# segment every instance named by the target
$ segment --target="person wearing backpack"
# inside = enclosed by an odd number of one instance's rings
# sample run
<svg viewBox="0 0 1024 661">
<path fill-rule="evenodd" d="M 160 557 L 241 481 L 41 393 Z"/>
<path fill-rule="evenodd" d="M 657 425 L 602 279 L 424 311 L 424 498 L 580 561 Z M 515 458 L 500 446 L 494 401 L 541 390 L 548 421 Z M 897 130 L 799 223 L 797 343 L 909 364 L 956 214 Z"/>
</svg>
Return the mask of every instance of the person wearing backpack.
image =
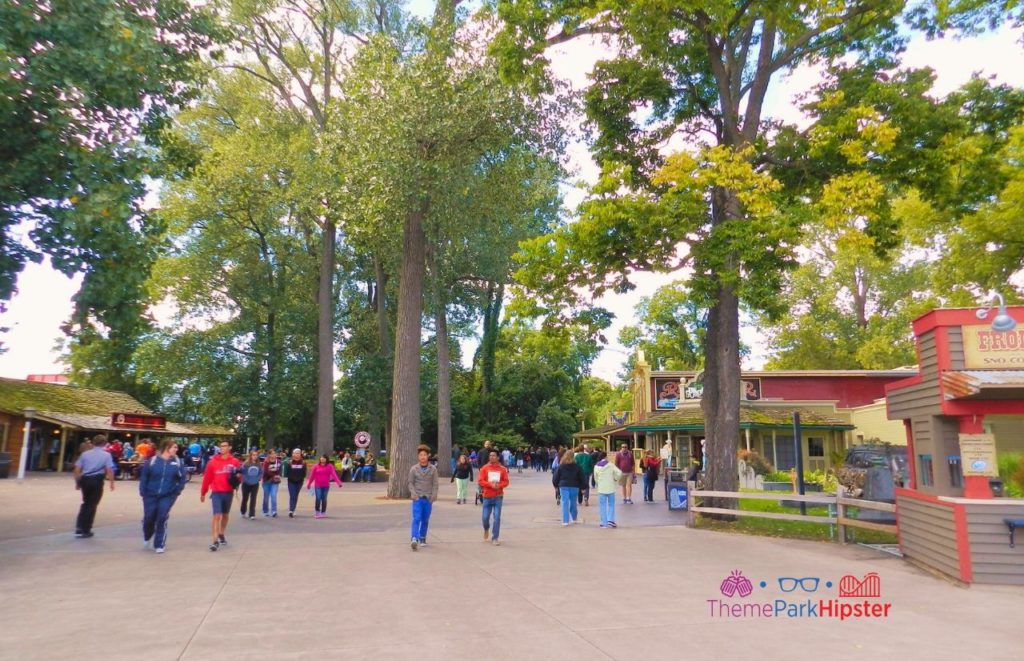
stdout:
<svg viewBox="0 0 1024 661">
<path fill-rule="evenodd" d="M 256 501 L 263 474 L 263 468 L 259 458 L 259 451 L 253 448 L 249 453 L 248 457 L 242 465 L 241 500 L 241 514 L 244 519 L 248 508 L 248 518 L 251 520 L 255 518 Z"/>
<path fill-rule="evenodd" d="M 166 548 L 167 526 L 170 511 L 188 480 L 188 472 L 183 460 L 177 456 L 178 446 L 172 439 L 166 438 L 160 442 L 158 453 L 141 466 L 139 477 L 139 489 L 143 502 L 144 515 L 142 523 L 144 548 L 152 546 L 157 554 L 163 554 Z"/>
<path fill-rule="evenodd" d="M 303 483 L 307 475 L 307 468 L 303 457 L 302 452 L 299 448 L 295 448 L 290 459 L 284 464 L 289 493 L 289 518 L 293 518 L 297 505 L 298 498 L 301 491 Z"/>
<path fill-rule="evenodd" d="M 232 455 L 232 445 L 224 440 L 219 446 L 220 453 L 212 458 L 207 464 L 203 477 L 200 496 L 201 502 L 205 502 L 206 495 L 210 491 L 213 514 L 211 527 L 213 540 L 209 547 L 210 551 L 216 551 L 222 546 L 228 544 L 225 536 L 234 492 L 240 481 L 241 462 Z"/>
<path fill-rule="evenodd" d="M 562 526 L 570 526 L 570 520 L 574 525 L 578 520 L 578 505 L 577 496 L 586 477 L 582 469 L 576 462 L 577 455 L 570 449 L 565 452 L 559 465 L 552 475 L 552 484 L 559 492 L 559 500 L 561 505 L 562 521 Z"/>
</svg>

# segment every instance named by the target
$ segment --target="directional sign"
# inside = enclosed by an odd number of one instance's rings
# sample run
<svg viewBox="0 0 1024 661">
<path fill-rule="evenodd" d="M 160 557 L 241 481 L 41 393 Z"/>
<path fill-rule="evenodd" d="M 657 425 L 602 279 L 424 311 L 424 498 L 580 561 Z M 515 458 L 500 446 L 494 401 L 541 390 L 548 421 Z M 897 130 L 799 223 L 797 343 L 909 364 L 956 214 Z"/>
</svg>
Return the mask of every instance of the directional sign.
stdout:
<svg viewBox="0 0 1024 661">
<path fill-rule="evenodd" d="M 369 433 L 365 431 L 360 431 L 355 434 L 354 441 L 356 446 L 360 448 L 366 448 L 370 446 L 371 441 L 371 437 Z"/>
</svg>

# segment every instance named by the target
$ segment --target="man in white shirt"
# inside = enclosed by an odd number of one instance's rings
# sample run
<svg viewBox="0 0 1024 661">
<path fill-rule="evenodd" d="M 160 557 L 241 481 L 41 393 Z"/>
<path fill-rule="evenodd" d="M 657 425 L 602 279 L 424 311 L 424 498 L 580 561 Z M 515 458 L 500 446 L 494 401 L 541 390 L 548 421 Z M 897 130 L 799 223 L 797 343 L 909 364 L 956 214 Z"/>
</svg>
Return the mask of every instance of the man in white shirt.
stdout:
<svg viewBox="0 0 1024 661">
<path fill-rule="evenodd" d="M 660 451 L 660 457 L 663 469 L 667 469 L 671 466 L 672 448 L 671 440 L 666 440 Z"/>
</svg>

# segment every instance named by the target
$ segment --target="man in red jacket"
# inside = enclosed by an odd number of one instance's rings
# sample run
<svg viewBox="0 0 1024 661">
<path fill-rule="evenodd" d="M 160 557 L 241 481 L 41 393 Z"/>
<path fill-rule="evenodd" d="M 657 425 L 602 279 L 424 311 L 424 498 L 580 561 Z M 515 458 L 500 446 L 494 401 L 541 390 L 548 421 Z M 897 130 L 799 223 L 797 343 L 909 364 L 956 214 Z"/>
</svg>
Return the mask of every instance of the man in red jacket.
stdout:
<svg viewBox="0 0 1024 661">
<path fill-rule="evenodd" d="M 234 472 L 240 470 L 241 464 L 239 460 L 231 455 L 232 445 L 225 441 L 219 444 L 220 453 L 210 460 L 203 475 L 200 498 L 201 502 L 204 502 L 208 491 L 212 492 L 211 497 L 213 511 L 212 524 L 212 533 L 213 541 L 209 547 L 210 551 L 217 551 L 221 545 L 227 545 L 225 533 L 228 522 L 235 487 L 231 482 L 230 478 Z"/>
<path fill-rule="evenodd" d="M 499 545 L 500 522 L 504 488 L 509 485 L 509 475 L 507 469 L 500 463 L 498 452 L 492 449 L 489 453 L 489 462 L 480 469 L 478 481 L 481 487 L 483 499 L 482 518 L 485 542 L 489 536 L 489 528 L 494 532 L 491 538 L 493 545 Z M 493 526 L 489 523 L 493 512 Z"/>
</svg>

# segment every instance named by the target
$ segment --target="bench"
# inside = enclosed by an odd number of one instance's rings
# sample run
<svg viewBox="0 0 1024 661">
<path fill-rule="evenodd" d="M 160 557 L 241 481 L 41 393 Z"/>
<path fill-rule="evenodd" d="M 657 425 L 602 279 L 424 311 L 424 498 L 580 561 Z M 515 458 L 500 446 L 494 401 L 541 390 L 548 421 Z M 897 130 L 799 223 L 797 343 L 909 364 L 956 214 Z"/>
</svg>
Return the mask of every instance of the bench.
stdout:
<svg viewBox="0 0 1024 661">
<path fill-rule="evenodd" d="M 1009 530 L 1009 544 L 1010 548 L 1015 548 L 1014 535 L 1016 527 L 1020 527 L 1024 528 L 1024 518 L 1004 518 L 1004 522 L 1007 526 Z"/>
</svg>

